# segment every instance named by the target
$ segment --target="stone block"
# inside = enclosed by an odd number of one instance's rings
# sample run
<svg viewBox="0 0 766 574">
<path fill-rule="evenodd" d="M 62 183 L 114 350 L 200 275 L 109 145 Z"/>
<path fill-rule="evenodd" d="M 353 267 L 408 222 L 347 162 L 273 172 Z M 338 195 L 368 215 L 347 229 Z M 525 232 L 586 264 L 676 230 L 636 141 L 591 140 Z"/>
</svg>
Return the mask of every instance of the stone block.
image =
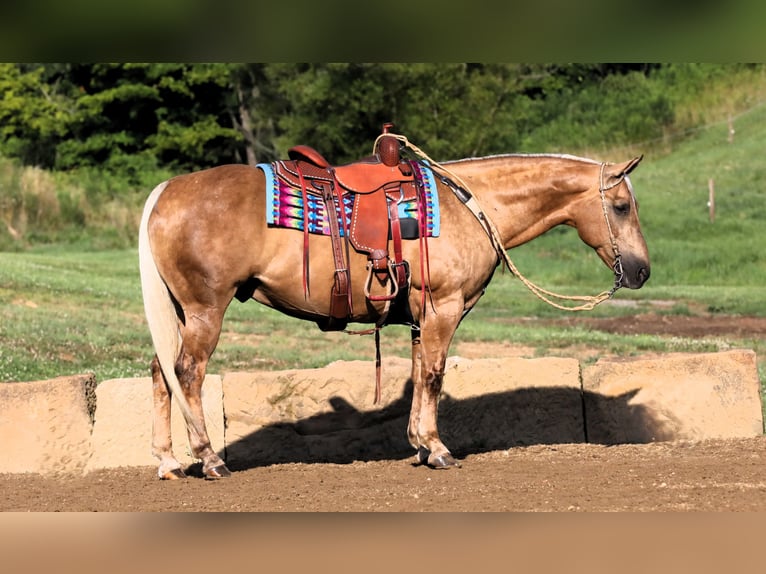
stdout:
<svg viewBox="0 0 766 574">
<path fill-rule="evenodd" d="M 338 361 L 318 369 L 226 373 L 223 378 L 224 409 L 226 416 L 226 461 L 232 469 L 288 462 L 329 462 L 346 463 L 354 460 L 384 458 L 388 456 L 404 457 L 414 452 L 407 442 L 406 428 L 410 402 L 410 360 L 393 357 L 382 360 L 381 402 L 374 406 L 375 368 L 372 361 Z"/>
<path fill-rule="evenodd" d="M 82 375 L 64 376 L 44 381 L 3 383 L 0 387 L 0 472 L 18 473 L 33 472 L 44 474 L 82 474 L 91 456 L 91 439 L 92 417 L 96 407 L 95 400 L 96 379 L 91 373 Z"/>
<path fill-rule="evenodd" d="M 665 354 L 656 358 L 643 358 L 620 360 L 602 360 L 583 369 L 583 387 L 588 441 L 601 444 L 642 443 L 671 440 L 748 437 L 764 434 L 756 356 L 752 350 L 733 350 L 724 352 L 692 354 Z"/>
<path fill-rule="evenodd" d="M 86 470 L 123 466 L 157 465 L 158 461 L 151 455 L 152 425 L 152 377 L 137 378 L 113 379 L 104 381 L 98 385 L 96 392 L 98 407 L 96 413 L 92 436 L 93 453 Z M 214 449 L 222 452 L 224 445 L 224 431 L 222 391 L 222 378 L 217 375 L 207 375 L 202 388 L 202 397 L 207 429 Z M 197 461 L 191 456 L 184 419 L 174 399 L 171 411 L 171 430 L 175 455 L 181 463 L 187 465 Z"/>
<path fill-rule="evenodd" d="M 580 365 L 576 359 L 562 358 L 494 358 L 470 360 L 451 356 L 447 364 L 439 417 L 442 439 L 456 455 L 535 444 L 553 444 L 585 442 L 580 384 Z"/>
</svg>

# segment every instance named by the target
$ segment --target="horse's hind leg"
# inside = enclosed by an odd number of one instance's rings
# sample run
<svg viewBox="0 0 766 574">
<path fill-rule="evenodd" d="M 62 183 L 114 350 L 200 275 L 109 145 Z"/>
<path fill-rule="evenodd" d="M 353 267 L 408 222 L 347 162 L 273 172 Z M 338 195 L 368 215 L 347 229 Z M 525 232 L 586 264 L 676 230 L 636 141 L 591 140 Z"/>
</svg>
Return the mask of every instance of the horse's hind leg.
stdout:
<svg viewBox="0 0 766 574">
<path fill-rule="evenodd" d="M 161 370 L 157 357 L 155 356 L 151 364 L 151 369 L 153 389 L 153 417 L 152 440 L 152 454 L 161 461 L 157 472 L 161 479 L 167 480 L 184 478 L 185 475 L 178 460 L 173 456 L 170 420 L 171 398 L 167 384 Z"/>
<path fill-rule="evenodd" d="M 194 457 L 200 459 L 203 464 L 203 472 L 206 478 L 213 479 L 227 477 L 231 474 L 224 462 L 213 450 L 205 425 L 201 396 L 201 389 L 205 378 L 208 361 L 217 344 L 223 319 L 224 308 L 216 307 L 185 308 L 186 323 L 182 328 L 182 347 L 176 365 L 176 373 L 190 407 L 197 420 L 201 422 L 201 436 L 187 425 L 190 446 Z"/>
</svg>

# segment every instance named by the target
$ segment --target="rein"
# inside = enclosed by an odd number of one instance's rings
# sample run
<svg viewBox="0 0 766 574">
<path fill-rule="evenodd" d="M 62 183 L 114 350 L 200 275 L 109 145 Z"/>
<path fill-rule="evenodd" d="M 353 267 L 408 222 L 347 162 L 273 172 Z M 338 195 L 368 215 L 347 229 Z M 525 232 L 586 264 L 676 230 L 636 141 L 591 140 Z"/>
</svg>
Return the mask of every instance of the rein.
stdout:
<svg viewBox="0 0 766 574">
<path fill-rule="evenodd" d="M 487 234 L 494 249 L 511 273 L 519 279 L 533 294 L 546 303 L 558 309 L 566 311 L 584 311 L 591 310 L 601 303 L 611 298 L 620 287 L 624 273 L 621 258 L 607 213 L 605 192 L 620 184 L 624 179 L 624 175 L 614 183 L 605 188 L 604 183 L 604 171 L 606 163 L 600 163 L 599 190 L 604 215 L 615 259 L 613 270 L 615 278 L 612 288 L 596 295 L 574 296 L 558 294 L 535 285 L 520 273 L 504 248 L 498 230 L 481 208 L 475 197 L 461 178 L 433 160 L 404 136 L 389 132 L 385 135 L 396 138 L 422 162 L 426 163 L 431 167 L 442 182 L 449 187 L 458 198 L 479 221 Z M 582 303 L 574 306 L 568 306 L 557 303 L 554 299 L 561 301 L 576 301 Z M 379 136 L 373 147 L 373 152 L 377 147 Z"/>
</svg>

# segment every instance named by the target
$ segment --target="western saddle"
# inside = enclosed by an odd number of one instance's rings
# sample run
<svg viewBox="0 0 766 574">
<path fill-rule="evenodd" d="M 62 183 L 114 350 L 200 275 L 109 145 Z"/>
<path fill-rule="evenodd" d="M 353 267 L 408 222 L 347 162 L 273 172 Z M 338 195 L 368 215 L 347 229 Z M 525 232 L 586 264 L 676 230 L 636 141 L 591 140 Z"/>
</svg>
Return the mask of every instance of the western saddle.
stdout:
<svg viewBox="0 0 766 574">
<path fill-rule="evenodd" d="M 331 293 L 330 315 L 327 321 L 318 323 L 321 330 L 342 330 L 346 328 L 352 308 L 348 260 L 349 244 L 358 252 L 367 254 L 368 262 L 364 292 L 369 301 L 392 301 L 391 308 L 397 303 L 400 292 L 404 295 L 409 281 L 409 266 L 402 258 L 402 224 L 397 206 L 401 201 L 422 200 L 422 191 L 410 162 L 400 157 L 399 139 L 389 134 L 393 124 L 385 124 L 373 155 L 348 165 L 332 166 L 317 150 L 305 145 L 295 146 L 288 151 L 289 160 L 276 161 L 274 165 L 276 175 L 293 188 L 300 189 L 303 198 L 304 230 L 303 288 L 309 295 L 307 195 L 319 196 L 328 215 L 335 269 L 334 282 Z M 371 293 L 373 277 L 377 277 L 381 285 L 386 286 L 386 293 L 375 295 Z M 353 194 L 353 207 L 347 220 L 347 201 L 349 194 Z M 415 227 L 417 234 L 409 233 L 404 237 L 412 238 L 420 236 L 421 226 L 419 221 Z M 389 238 L 393 248 L 393 257 L 389 252 Z"/>
</svg>

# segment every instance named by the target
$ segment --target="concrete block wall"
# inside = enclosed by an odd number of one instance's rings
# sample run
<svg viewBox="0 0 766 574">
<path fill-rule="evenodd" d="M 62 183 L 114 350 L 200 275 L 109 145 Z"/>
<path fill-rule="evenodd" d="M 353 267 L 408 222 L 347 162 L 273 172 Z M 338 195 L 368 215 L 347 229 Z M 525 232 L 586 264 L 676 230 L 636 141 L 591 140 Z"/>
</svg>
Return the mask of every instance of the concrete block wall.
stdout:
<svg viewBox="0 0 766 574">
<path fill-rule="evenodd" d="M 758 436 L 764 432 L 755 352 L 746 349 L 718 353 L 678 354 L 623 360 L 604 360 L 584 366 L 574 359 L 556 358 L 448 359 L 439 417 L 441 436 L 456 456 L 523 445 L 586 442 L 607 444 Z M 406 433 L 412 391 L 409 360 L 394 357 L 383 360 L 382 401 L 374 406 L 374 365 L 369 361 L 339 361 L 319 369 L 251 372 L 208 376 L 203 387 L 203 401 L 211 441 L 233 470 L 282 462 L 345 462 L 412 456 Z M 92 375 L 78 375 L 45 381 L 0 384 L 0 472 L 85 473 L 102 467 L 155 465 L 151 450 L 151 378 L 115 379 L 97 383 Z M 173 434 L 176 454 L 185 464 L 193 463 L 179 410 L 174 405 Z"/>
</svg>

